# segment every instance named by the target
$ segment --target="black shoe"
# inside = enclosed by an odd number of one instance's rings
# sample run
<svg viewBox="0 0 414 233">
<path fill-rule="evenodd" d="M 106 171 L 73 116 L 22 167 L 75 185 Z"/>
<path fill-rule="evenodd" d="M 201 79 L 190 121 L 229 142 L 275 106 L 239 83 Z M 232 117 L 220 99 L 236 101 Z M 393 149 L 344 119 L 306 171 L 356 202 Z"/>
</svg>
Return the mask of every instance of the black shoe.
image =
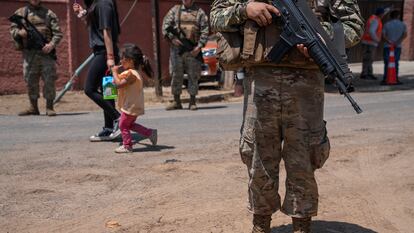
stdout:
<svg viewBox="0 0 414 233">
<path fill-rule="evenodd" d="M 119 117 L 118 119 L 114 120 L 114 127 L 111 134 L 109 136 L 110 139 L 108 140 L 114 140 L 120 137 L 121 135 L 121 131 L 119 127 L 119 123 L 120 119 Z"/>
<path fill-rule="evenodd" d="M 110 136 L 112 133 L 113 132 L 112 129 L 108 128 L 103 128 L 103 130 L 98 133 L 94 135 L 89 138 L 91 142 L 106 141 L 111 140 Z"/>
</svg>

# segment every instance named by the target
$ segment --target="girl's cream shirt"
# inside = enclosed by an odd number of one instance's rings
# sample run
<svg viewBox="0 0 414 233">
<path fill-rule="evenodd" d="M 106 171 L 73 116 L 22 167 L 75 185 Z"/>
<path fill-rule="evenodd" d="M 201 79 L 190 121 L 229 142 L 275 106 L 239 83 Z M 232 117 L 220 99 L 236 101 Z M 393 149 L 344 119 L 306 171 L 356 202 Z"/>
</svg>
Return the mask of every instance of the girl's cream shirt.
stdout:
<svg viewBox="0 0 414 233">
<path fill-rule="evenodd" d="M 120 79 L 130 79 L 135 80 L 130 84 L 128 84 L 118 89 L 118 106 L 121 111 L 129 115 L 138 116 L 144 114 L 144 99 L 143 84 L 143 80 L 139 73 L 136 70 L 130 69 L 121 73 L 119 76 Z"/>
</svg>

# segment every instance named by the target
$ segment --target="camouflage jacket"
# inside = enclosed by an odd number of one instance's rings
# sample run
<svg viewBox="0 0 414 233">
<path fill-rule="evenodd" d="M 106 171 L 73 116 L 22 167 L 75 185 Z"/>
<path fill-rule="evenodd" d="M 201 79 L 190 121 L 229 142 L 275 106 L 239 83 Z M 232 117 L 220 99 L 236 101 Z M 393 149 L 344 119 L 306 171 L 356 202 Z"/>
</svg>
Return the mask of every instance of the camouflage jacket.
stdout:
<svg viewBox="0 0 414 233">
<path fill-rule="evenodd" d="M 359 7 L 356 0 L 316 0 L 313 2 L 317 5 L 325 5 L 326 11 L 331 16 L 341 20 L 344 28 L 345 40 L 345 44 L 348 48 L 353 46 L 359 42 L 364 30 L 362 15 L 361 16 Z M 247 20 L 246 9 L 248 0 L 214 0 L 210 15 L 210 23 L 213 31 L 231 32 L 240 30 L 240 26 Z M 322 24 L 329 35 L 333 35 L 332 28 L 329 22 L 322 22 Z M 328 2 L 326 3 L 321 3 L 322 2 Z"/>
<path fill-rule="evenodd" d="M 35 26 L 38 31 L 44 35 L 47 40 L 53 43 L 56 47 L 61 40 L 63 35 L 59 26 L 59 20 L 56 14 L 52 11 L 40 5 L 39 7 L 34 7 L 29 4 L 29 5 L 18 9 L 15 13 L 16 14 L 24 17 L 27 11 L 27 16 L 29 21 Z M 13 40 L 17 43 L 16 45 L 18 49 L 23 49 L 25 42 L 18 34 L 19 30 L 20 30 L 16 24 L 12 23 L 10 28 L 10 32 Z M 23 42 L 23 44 L 20 43 Z"/>
<path fill-rule="evenodd" d="M 208 18 L 205 12 L 200 8 L 195 5 L 187 9 L 182 5 L 177 5 L 172 8 L 169 11 L 166 15 L 163 20 L 162 30 L 163 36 L 169 40 L 175 39 L 173 34 L 167 32 L 167 28 L 171 26 L 174 27 L 178 27 L 178 14 L 179 14 L 178 10 L 192 12 L 196 12 L 197 17 L 196 21 L 197 21 L 196 29 L 195 33 L 196 35 L 192 36 L 193 38 L 197 38 L 198 41 L 194 41 L 200 47 L 204 47 L 208 40 L 209 32 Z"/>
</svg>

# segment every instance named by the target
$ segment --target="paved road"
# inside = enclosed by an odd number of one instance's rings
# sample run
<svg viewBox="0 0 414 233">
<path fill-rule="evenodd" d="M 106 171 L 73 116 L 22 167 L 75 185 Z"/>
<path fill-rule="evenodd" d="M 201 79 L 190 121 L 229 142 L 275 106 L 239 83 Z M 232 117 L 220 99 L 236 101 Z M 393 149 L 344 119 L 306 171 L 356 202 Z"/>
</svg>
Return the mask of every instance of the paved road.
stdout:
<svg viewBox="0 0 414 233">
<path fill-rule="evenodd" d="M 144 126 L 159 128 L 159 143 L 174 147 L 192 147 L 201 145 L 206 147 L 209 142 L 222 140 L 226 136 L 237 138 L 241 119 L 241 103 L 213 103 L 201 105 L 199 111 L 191 112 L 185 110 L 177 111 L 166 111 L 162 108 L 153 108 L 147 109 L 146 114 L 139 120 Z M 87 137 L 100 129 L 102 117 L 100 112 L 80 112 L 78 113 L 61 113 L 58 117 L 50 118 L 43 116 L 28 117 L 0 116 L 0 147 L 3 152 L 21 148 L 26 148 L 33 144 L 50 143 L 52 149 L 54 143 L 69 142 L 84 144 L 89 143 Z M 353 95 L 365 113 L 358 115 L 354 114 L 353 110 L 345 99 L 335 94 L 326 94 L 325 117 L 331 127 L 342 128 L 345 124 L 349 125 L 343 130 L 352 130 L 359 127 L 381 127 L 381 125 L 398 124 L 402 126 L 411 122 L 414 110 L 414 91 L 399 91 L 383 93 L 358 93 Z M 104 144 L 98 143 L 99 147 Z"/>
<path fill-rule="evenodd" d="M 100 129 L 102 118 L 101 113 L 70 113 L 51 118 L 43 116 L 32 117 L 0 116 L 0 221 L 5 232 L 111 232 L 105 228 L 104 221 L 113 218 L 122 222 L 121 232 L 172 232 L 183 233 L 194 232 L 194 223 L 198 227 L 196 232 L 247 232 L 250 227 L 250 215 L 245 212 L 242 201 L 246 199 L 247 176 L 245 168 L 240 162 L 237 147 L 241 114 L 241 103 L 213 103 L 200 105 L 200 110 L 195 112 L 185 110 L 168 112 L 161 108 L 149 108 L 140 122 L 149 127 L 159 128 L 159 147 L 150 147 L 146 139 L 136 146 L 134 154 L 125 156 L 114 155 L 113 150 L 119 143 L 89 143 L 88 136 Z M 321 194 L 320 221 L 315 224 L 315 232 L 371 233 L 376 232 L 410 232 L 414 209 L 412 205 L 414 198 L 413 170 L 414 132 L 414 90 L 375 93 L 354 93 L 354 97 L 365 113 L 358 115 L 344 98 L 335 94 L 326 94 L 326 118 L 332 145 L 331 157 L 317 175 Z M 290 223 L 290 219 L 278 213 L 276 220 L 273 232 L 287 233 L 290 229 L 282 225 Z M 176 159 L 182 163 L 165 163 Z"/>
</svg>

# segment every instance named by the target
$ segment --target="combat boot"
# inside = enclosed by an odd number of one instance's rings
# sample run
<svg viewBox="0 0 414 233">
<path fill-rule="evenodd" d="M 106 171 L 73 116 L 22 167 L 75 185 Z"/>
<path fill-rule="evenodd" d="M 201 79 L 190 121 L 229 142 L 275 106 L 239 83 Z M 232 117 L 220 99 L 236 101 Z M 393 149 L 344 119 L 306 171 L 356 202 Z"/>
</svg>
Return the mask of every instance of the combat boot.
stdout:
<svg viewBox="0 0 414 233">
<path fill-rule="evenodd" d="M 53 100 L 47 100 L 46 107 L 46 115 L 49 116 L 56 116 L 56 112 L 54 111 L 53 104 Z"/>
<path fill-rule="evenodd" d="M 180 96 L 181 95 L 174 95 L 174 101 L 167 106 L 166 109 L 167 110 L 172 110 L 181 109 L 183 108 L 181 103 Z"/>
<path fill-rule="evenodd" d="M 195 95 L 191 95 L 190 98 L 189 109 L 194 111 L 197 110 L 196 101 L 196 97 Z"/>
<path fill-rule="evenodd" d="M 38 100 L 36 99 L 30 99 L 30 106 L 29 108 L 18 113 L 18 116 L 37 115 L 41 114 L 40 113 L 38 107 Z"/>
<path fill-rule="evenodd" d="M 253 226 L 252 233 L 270 233 L 271 231 L 270 227 L 271 221 L 271 215 L 260 215 L 254 214 L 253 219 Z"/>
<path fill-rule="evenodd" d="M 294 233 L 311 233 L 311 228 L 310 230 L 311 224 L 311 217 L 303 218 L 298 218 L 292 217 L 292 221 L 293 229 Z"/>
</svg>

